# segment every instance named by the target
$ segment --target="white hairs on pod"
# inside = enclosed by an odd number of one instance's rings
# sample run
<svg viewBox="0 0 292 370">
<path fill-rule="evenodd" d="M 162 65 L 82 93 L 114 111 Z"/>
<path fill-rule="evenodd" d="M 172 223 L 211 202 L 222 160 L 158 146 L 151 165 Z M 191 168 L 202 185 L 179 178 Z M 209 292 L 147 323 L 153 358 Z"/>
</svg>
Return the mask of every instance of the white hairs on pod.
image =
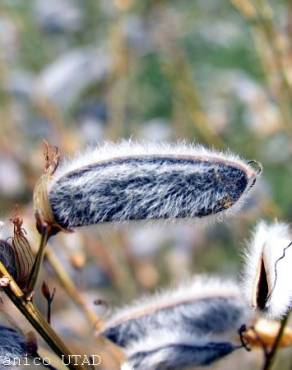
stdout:
<svg viewBox="0 0 292 370">
<path fill-rule="evenodd" d="M 134 367 L 130 365 L 129 362 L 124 362 L 121 367 L 121 370 L 135 370 L 132 368 Z"/>
<path fill-rule="evenodd" d="M 37 355 L 36 353 L 31 354 L 29 346 L 25 337 L 18 331 L 14 329 L 1 325 L 0 326 L 0 369 L 10 369 L 18 367 L 19 360 L 21 364 L 25 364 L 25 361 L 30 360 L 27 356 L 32 356 L 33 357 Z"/>
<path fill-rule="evenodd" d="M 249 190 L 254 184 L 259 173 L 259 168 L 255 168 L 236 156 L 208 150 L 202 147 L 184 144 L 163 145 L 134 143 L 129 141 L 117 144 L 107 143 L 82 155 L 78 155 L 71 161 L 64 162 L 57 170 L 48 187 L 49 202 L 56 222 L 63 227 L 71 228 L 98 223 L 165 219 L 200 218 L 223 213 L 239 204 Z"/>
<path fill-rule="evenodd" d="M 182 369 L 192 366 L 207 365 L 217 360 L 239 348 L 238 331 L 243 325 L 249 325 L 252 319 L 251 313 L 241 298 L 240 292 L 237 286 L 231 282 L 201 276 L 188 281 L 176 288 L 159 293 L 151 297 L 146 297 L 134 304 L 119 311 L 109 320 L 101 334 L 124 348 L 129 360 L 129 365 L 134 369 L 152 370 L 167 369 Z"/>
<path fill-rule="evenodd" d="M 123 363 L 121 366 L 121 370 L 134 370 L 132 366 L 127 362 L 128 363 Z"/>
<path fill-rule="evenodd" d="M 0 325 L 0 370 L 6 370 L 4 369 L 10 370 L 18 368 L 20 369 L 24 369 L 30 364 L 32 365 L 31 368 L 35 367 L 41 370 L 42 369 L 56 370 L 54 367 L 46 363 L 45 359 L 42 359 L 39 355 L 35 346 L 35 345 L 32 346 L 28 339 L 19 331 L 12 328 Z M 32 366 L 35 364 L 37 366 Z"/>
<path fill-rule="evenodd" d="M 178 332 L 173 327 L 172 331 L 159 331 L 148 334 L 138 342 L 129 347 L 127 351 L 128 361 L 129 368 L 136 370 L 163 370 L 161 369 L 174 370 L 183 369 L 196 366 L 204 366 L 209 365 L 218 360 L 230 354 L 240 347 L 229 342 L 206 340 L 195 335 Z"/>
<path fill-rule="evenodd" d="M 275 222 L 269 225 L 262 220 L 257 226 L 247 249 L 245 259 L 245 267 L 242 280 L 244 285 L 245 295 L 250 305 L 254 308 L 265 313 L 272 318 L 279 318 L 288 312 L 291 307 L 292 299 L 292 285 L 291 281 L 292 277 L 292 237 L 288 224 Z"/>
<path fill-rule="evenodd" d="M 187 336 L 185 332 L 178 332 L 174 333 L 174 329 L 164 332 L 159 331 L 146 335 L 139 343 L 134 343 L 127 351 L 128 363 L 133 370 L 160 370 L 164 369 L 173 370 L 184 369 L 196 366 L 204 366 L 209 365 L 222 358 L 230 354 L 235 350 L 239 348 L 239 346 L 227 341 L 226 342 L 220 341 L 207 340 L 191 334 Z"/>
</svg>

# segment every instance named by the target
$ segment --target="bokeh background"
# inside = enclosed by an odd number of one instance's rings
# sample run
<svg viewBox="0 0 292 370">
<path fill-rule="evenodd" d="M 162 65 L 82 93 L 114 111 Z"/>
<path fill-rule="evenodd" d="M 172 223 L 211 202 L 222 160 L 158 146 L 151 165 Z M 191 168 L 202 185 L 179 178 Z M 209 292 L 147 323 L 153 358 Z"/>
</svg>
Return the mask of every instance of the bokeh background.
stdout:
<svg viewBox="0 0 292 370">
<path fill-rule="evenodd" d="M 143 294 L 197 273 L 210 273 L 239 278 L 241 253 L 254 225 L 262 218 L 270 220 L 278 218 L 289 222 L 292 216 L 291 177 L 292 95 L 292 8 L 290 1 L 242 0 L 179 0 L 86 0 L 0 0 L 0 218 L 5 221 L 12 217 L 14 204 L 19 204 L 30 240 L 35 244 L 36 236 L 31 202 L 33 188 L 43 169 L 43 138 L 59 147 L 63 156 L 73 154 L 85 147 L 107 140 L 133 139 L 158 142 L 182 140 L 199 143 L 221 150 L 228 149 L 248 159 L 256 159 L 264 165 L 264 173 L 257 188 L 239 214 L 223 223 L 208 225 L 186 222 L 168 225 L 142 224 L 86 228 L 69 235 L 60 235 L 52 241 L 50 248 L 74 281 L 87 307 L 106 318 L 113 308 Z M 49 286 L 58 288 L 53 308 L 53 326 L 72 345 L 89 351 L 95 344 L 90 339 L 91 328 L 82 312 L 66 295 L 47 260 L 42 274 Z M 262 353 L 241 353 L 221 362 L 213 368 L 234 369 L 260 368 Z M 2 296 L 2 321 L 7 321 L 7 306 L 14 321 L 26 331 L 29 327 Z M 278 369 L 292 368 L 291 351 L 286 349 L 281 355 Z M 36 298 L 43 311 L 45 307 L 44 298 L 39 293 Z M 8 236 L 12 228 L 7 222 L 3 234 Z"/>
</svg>

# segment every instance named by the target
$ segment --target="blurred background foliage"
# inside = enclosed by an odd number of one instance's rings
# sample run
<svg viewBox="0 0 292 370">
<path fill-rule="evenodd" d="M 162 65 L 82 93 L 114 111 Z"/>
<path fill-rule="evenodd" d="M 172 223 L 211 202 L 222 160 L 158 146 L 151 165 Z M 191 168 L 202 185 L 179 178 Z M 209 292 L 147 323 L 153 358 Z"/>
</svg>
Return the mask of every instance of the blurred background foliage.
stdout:
<svg viewBox="0 0 292 370">
<path fill-rule="evenodd" d="M 290 1 L 242 0 L 221 1 L 207 0 L 147 0 L 142 1 L 128 0 L 0 0 L 0 217 L 8 220 L 16 203 L 21 205 L 30 238 L 34 238 L 31 204 L 33 186 L 43 169 L 42 140 L 58 145 L 64 155 L 70 155 L 87 146 L 107 140 L 129 138 L 155 142 L 185 140 L 237 153 L 248 159 L 256 159 L 264 165 L 264 173 L 258 187 L 238 215 L 223 223 L 208 226 L 190 222 L 166 225 L 139 224 L 81 230 L 72 235 L 57 237 L 51 247 L 91 306 L 100 297 L 113 306 L 186 276 L 202 272 L 214 272 L 238 277 L 241 253 L 252 226 L 261 218 L 290 220 L 292 216 L 291 177 L 292 93 L 292 7 Z M 58 290 L 55 301 L 53 321 L 57 329 L 69 337 L 72 332 L 82 340 L 86 331 L 71 318 L 82 316 Z M 58 287 L 54 274 L 48 263 L 43 277 Z M 102 309 L 99 305 L 92 308 L 97 312 Z M 2 232 L 9 235 L 9 227 Z M 39 305 L 45 305 L 40 296 Z"/>
</svg>

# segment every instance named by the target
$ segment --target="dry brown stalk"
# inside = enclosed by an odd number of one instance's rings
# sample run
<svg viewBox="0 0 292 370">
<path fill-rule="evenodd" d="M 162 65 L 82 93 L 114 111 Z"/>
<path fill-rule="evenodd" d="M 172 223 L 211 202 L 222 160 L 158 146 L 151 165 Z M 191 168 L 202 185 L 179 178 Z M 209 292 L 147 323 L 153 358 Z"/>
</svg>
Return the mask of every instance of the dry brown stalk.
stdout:
<svg viewBox="0 0 292 370">
<path fill-rule="evenodd" d="M 281 340 L 289 318 L 289 313 L 282 319 L 280 328 L 278 334 L 275 339 L 274 343 L 271 349 L 265 356 L 265 361 L 262 370 L 270 370 L 272 369 L 276 359 L 276 357 L 280 348 L 280 346 Z"/>
<path fill-rule="evenodd" d="M 78 358 L 79 364 L 75 366 L 73 362 L 72 364 L 73 356 L 71 352 L 52 328 L 42 316 L 31 300 L 27 300 L 25 294 L 19 287 L 13 278 L 9 273 L 1 261 L 0 263 L 0 275 L 1 279 L 5 279 L 7 282 L 6 286 L 2 287 L 5 293 L 14 304 L 25 317 L 42 337 L 45 341 L 58 356 L 67 363 L 71 363 L 71 364 L 67 366 L 71 369 L 80 370 L 88 368 L 81 364 Z"/>
</svg>

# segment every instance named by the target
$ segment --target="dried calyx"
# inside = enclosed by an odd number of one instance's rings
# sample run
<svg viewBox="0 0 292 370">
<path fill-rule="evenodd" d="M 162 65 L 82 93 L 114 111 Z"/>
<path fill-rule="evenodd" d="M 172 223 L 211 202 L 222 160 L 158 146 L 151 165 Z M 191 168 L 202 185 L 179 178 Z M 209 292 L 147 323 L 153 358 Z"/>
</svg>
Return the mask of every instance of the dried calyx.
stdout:
<svg viewBox="0 0 292 370">
<path fill-rule="evenodd" d="M 29 279 L 30 274 L 34 261 L 34 256 L 30 245 L 26 237 L 26 233 L 23 227 L 23 221 L 16 212 L 16 214 L 11 220 L 14 226 L 13 236 L 6 241 L 0 239 L 0 259 L 9 272 L 21 288 L 25 287 Z"/>
<path fill-rule="evenodd" d="M 27 284 L 32 267 L 35 259 L 30 245 L 26 237 L 26 233 L 23 227 L 23 221 L 20 217 L 16 215 L 12 220 L 14 227 L 14 234 L 12 238 L 12 247 L 14 251 L 15 255 L 16 277 L 16 281 L 22 288 Z"/>
<path fill-rule="evenodd" d="M 44 155 L 45 161 L 44 172 L 36 184 L 34 189 L 33 200 L 34 207 L 36 218 L 36 225 L 38 230 L 41 234 L 44 233 L 44 229 L 46 228 L 50 236 L 55 234 L 64 229 L 55 221 L 55 219 L 51 207 L 48 195 L 48 186 L 59 164 L 60 154 L 58 148 L 54 146 L 50 146 L 45 140 L 44 143 Z"/>
<path fill-rule="evenodd" d="M 17 280 L 17 269 L 14 250 L 11 244 L 4 240 L 0 240 L 0 260 L 2 263 L 6 268 L 12 277 L 16 280 Z"/>
</svg>

